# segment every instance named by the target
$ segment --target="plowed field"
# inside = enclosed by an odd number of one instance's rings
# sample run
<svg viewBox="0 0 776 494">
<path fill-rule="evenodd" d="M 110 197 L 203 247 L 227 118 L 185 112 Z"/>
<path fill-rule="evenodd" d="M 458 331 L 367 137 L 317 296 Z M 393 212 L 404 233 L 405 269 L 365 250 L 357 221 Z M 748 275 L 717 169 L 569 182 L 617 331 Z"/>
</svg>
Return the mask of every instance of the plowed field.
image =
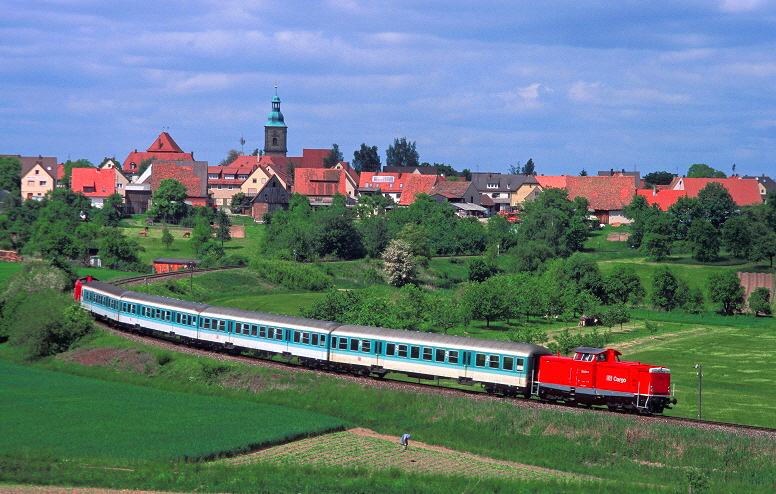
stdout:
<svg viewBox="0 0 776 494">
<path fill-rule="evenodd" d="M 381 435 L 369 429 L 356 429 L 309 438 L 269 448 L 247 455 L 222 461 L 230 463 L 239 463 L 256 461 L 286 464 L 312 464 L 373 469 L 397 469 L 417 473 L 456 475 L 468 477 L 498 477 L 546 479 L 552 477 L 568 479 L 581 477 L 558 471 L 522 464 L 491 459 L 422 443 L 411 439 L 409 449 L 404 451 L 397 437 Z M 584 476 L 588 480 L 594 477 Z"/>
</svg>

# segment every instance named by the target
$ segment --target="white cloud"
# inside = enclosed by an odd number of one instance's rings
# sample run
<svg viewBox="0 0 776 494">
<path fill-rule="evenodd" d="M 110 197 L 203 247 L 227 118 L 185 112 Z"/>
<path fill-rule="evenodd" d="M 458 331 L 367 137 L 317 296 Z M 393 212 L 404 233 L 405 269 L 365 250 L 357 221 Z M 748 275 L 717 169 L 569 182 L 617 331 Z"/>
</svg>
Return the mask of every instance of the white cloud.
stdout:
<svg viewBox="0 0 776 494">
<path fill-rule="evenodd" d="M 583 81 L 578 81 L 572 85 L 568 92 L 569 99 L 576 102 L 594 103 L 599 102 L 599 90 L 602 86 L 601 81 L 590 83 Z"/>
<path fill-rule="evenodd" d="M 724 12 L 736 13 L 756 10 L 768 4 L 767 0 L 721 0 L 720 9 Z"/>
</svg>

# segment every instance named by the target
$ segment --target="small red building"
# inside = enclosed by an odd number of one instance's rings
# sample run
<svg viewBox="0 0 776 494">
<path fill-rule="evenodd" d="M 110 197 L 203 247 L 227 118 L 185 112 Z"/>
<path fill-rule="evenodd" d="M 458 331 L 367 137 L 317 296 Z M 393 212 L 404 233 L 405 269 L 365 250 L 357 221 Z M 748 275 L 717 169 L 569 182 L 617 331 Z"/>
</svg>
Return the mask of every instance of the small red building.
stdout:
<svg viewBox="0 0 776 494">
<path fill-rule="evenodd" d="M 153 261 L 154 273 L 163 273 L 187 269 L 197 266 L 201 261 L 197 259 L 169 258 L 158 258 Z"/>
</svg>

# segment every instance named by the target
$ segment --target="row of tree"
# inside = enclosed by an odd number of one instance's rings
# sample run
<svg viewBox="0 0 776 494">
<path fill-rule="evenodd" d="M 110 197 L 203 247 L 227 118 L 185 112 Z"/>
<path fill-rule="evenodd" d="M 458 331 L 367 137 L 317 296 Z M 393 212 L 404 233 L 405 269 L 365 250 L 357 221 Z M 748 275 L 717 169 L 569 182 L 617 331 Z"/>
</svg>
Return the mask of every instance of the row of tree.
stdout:
<svg viewBox="0 0 776 494">
<path fill-rule="evenodd" d="M 723 246 L 732 257 L 754 261 L 768 260 L 771 266 L 776 255 L 776 191 L 771 191 L 766 202 L 761 204 L 738 207 L 725 187 L 716 182 L 711 182 L 700 191 L 697 198 L 681 197 L 664 213 L 657 205 L 649 206 L 644 196 L 636 195 L 625 210 L 626 216 L 633 220 L 629 242 L 632 247 L 641 249 L 647 256 L 656 261 L 663 260 L 674 251 L 690 251 L 694 259 L 703 262 L 716 261 Z"/>
</svg>

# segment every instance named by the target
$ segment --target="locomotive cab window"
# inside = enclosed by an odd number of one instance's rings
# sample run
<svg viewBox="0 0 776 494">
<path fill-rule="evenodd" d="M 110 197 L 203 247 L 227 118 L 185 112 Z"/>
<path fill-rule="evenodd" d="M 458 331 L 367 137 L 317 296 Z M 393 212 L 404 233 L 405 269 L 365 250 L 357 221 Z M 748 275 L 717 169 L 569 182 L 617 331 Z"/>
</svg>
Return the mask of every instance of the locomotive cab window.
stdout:
<svg viewBox="0 0 776 494">
<path fill-rule="evenodd" d="M 606 362 L 606 355 L 603 353 L 596 355 L 596 361 L 599 362 Z"/>
</svg>

